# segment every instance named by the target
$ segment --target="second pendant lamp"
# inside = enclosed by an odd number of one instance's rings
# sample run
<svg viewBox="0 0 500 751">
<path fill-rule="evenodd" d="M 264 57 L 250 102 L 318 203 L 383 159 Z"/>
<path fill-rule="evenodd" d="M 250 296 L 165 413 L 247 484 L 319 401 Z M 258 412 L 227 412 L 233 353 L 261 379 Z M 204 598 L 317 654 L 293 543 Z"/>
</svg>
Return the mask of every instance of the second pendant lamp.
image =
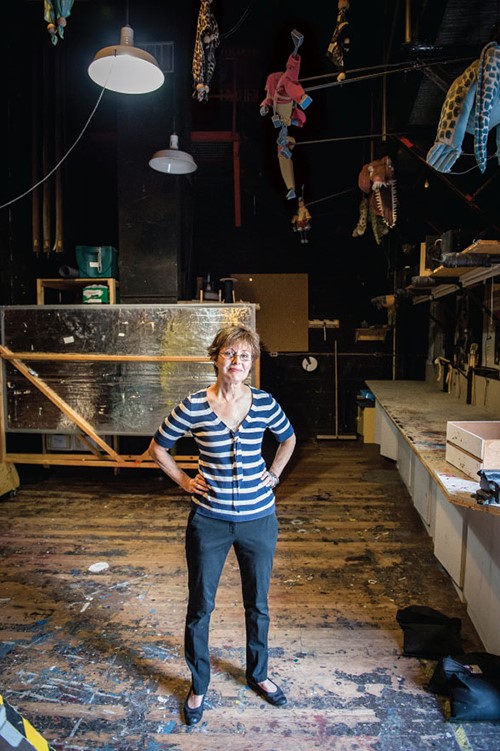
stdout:
<svg viewBox="0 0 500 751">
<path fill-rule="evenodd" d="M 193 172 L 197 169 L 197 165 L 191 155 L 186 152 L 179 150 L 178 143 L 178 137 L 174 132 L 170 137 L 169 149 L 158 150 L 154 153 L 149 161 L 149 165 L 154 169 L 161 172 L 171 174 L 188 174 Z"/>
</svg>

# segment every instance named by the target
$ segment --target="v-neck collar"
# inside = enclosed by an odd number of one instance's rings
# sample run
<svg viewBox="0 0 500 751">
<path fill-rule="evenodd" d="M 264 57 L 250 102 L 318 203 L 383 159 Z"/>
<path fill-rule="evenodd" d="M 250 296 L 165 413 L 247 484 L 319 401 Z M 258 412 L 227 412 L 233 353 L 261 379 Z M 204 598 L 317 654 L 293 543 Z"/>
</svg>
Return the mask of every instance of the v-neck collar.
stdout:
<svg viewBox="0 0 500 751">
<path fill-rule="evenodd" d="M 208 405 L 211 411 L 221 425 L 223 425 L 229 432 L 233 433 L 237 433 L 245 422 L 252 409 L 253 405 L 253 392 L 251 386 L 249 386 L 250 394 L 250 404 L 248 409 L 242 419 L 235 428 L 234 428 L 227 424 L 223 418 L 219 415 L 213 407 L 209 400 L 208 395 L 208 387 L 205 391 L 205 397 Z"/>
</svg>

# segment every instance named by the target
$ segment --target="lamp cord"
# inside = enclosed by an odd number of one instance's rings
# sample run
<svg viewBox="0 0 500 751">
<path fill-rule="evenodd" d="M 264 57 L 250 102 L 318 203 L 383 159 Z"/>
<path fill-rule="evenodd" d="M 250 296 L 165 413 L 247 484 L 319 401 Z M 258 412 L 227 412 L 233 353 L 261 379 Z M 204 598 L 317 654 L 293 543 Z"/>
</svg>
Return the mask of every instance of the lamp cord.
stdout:
<svg viewBox="0 0 500 751">
<path fill-rule="evenodd" d="M 256 0 L 250 0 L 248 5 L 239 19 L 233 26 L 229 31 L 220 34 L 220 39 L 224 40 L 228 38 L 237 31 L 246 19 L 250 12 Z"/>
<path fill-rule="evenodd" d="M 106 87 L 103 87 L 101 92 L 95 105 L 82 130 L 72 145 L 59 161 L 47 174 L 31 187 L 20 195 L 1 205 L 0 206 L 0 210 L 5 208 L 15 203 L 31 193 L 53 175 L 59 168 L 78 144 L 89 125 L 102 99 Z"/>
</svg>

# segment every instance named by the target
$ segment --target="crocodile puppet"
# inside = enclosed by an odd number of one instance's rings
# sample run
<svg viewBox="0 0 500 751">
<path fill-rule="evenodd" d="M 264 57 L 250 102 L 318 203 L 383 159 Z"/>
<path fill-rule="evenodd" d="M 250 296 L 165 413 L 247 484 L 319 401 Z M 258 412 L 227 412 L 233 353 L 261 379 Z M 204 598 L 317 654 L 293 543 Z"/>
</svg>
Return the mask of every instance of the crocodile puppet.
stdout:
<svg viewBox="0 0 500 751">
<path fill-rule="evenodd" d="M 462 152 L 462 143 L 466 132 L 474 135 L 474 151 L 477 164 L 481 172 L 485 173 L 487 158 L 487 144 L 489 131 L 496 127 L 497 158 L 500 164 L 500 120 L 500 46 L 493 40 L 484 47 L 479 58 L 471 63 L 461 76 L 455 79 L 448 92 L 442 108 L 435 142 L 428 152 L 426 158 L 427 163 L 439 172 L 448 173 Z"/>
<path fill-rule="evenodd" d="M 352 234 L 353 238 L 364 235 L 368 221 L 370 222 L 376 243 L 380 244 L 383 236 L 387 234 L 396 224 L 398 199 L 397 200 L 396 182 L 392 161 L 388 155 L 364 165 L 358 176 L 358 184 L 363 194 L 360 205 L 360 209 L 358 222 Z"/>
</svg>

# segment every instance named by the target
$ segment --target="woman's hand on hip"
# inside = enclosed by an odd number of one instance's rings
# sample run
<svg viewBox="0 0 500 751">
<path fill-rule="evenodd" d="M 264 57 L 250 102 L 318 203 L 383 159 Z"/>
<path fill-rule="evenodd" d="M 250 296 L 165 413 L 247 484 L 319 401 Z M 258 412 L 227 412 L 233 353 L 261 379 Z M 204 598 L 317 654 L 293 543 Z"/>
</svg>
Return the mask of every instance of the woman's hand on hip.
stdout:
<svg viewBox="0 0 500 751">
<path fill-rule="evenodd" d="M 202 494 L 208 492 L 209 488 L 204 477 L 198 472 L 194 477 L 190 478 L 187 492 L 194 494 Z"/>
</svg>

